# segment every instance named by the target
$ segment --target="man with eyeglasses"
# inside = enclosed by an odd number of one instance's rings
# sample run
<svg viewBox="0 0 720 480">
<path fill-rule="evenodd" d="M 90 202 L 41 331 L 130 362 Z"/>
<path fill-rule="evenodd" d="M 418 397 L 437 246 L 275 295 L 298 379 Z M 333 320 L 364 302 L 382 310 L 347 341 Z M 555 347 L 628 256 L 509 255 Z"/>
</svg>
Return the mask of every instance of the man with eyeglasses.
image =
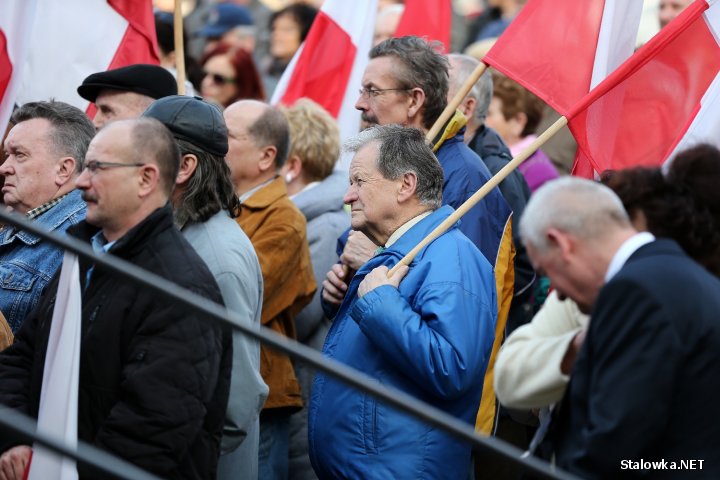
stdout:
<svg viewBox="0 0 720 480">
<path fill-rule="evenodd" d="M 162 478 L 215 479 L 230 381 L 232 342 L 230 331 L 181 304 L 159 296 L 155 291 L 84 259 L 79 260 L 82 295 L 82 330 L 78 400 L 78 438 L 122 458 Z M 114 122 L 100 131 L 88 147 L 87 166 L 76 181 L 88 205 L 86 220 L 72 227 L 68 233 L 92 244 L 97 253 L 106 252 L 154 273 L 216 303 L 222 304 L 221 292 L 207 266 L 173 224 L 173 210 L 168 202 L 178 173 L 179 152 L 171 133 L 157 120 L 145 118 Z M 58 282 L 57 275 L 19 332 L 13 345 L 0 354 L 0 402 L 33 417 L 37 415 L 48 339 Z M 2 432 L 0 439 L 0 469 L 7 478 L 21 478 L 31 452 L 24 439 Z M 97 474 L 78 464 L 79 478 L 97 478 Z"/>
<path fill-rule="evenodd" d="M 3 144 L 7 159 L 0 167 L 0 173 L 5 181 L 2 190 L 4 204 L 15 212 L 56 233 L 64 233 L 69 227 L 85 218 L 85 204 L 81 198 L 81 192 L 75 189 L 75 180 L 80 173 L 88 146 L 95 133 L 92 123 L 80 109 L 62 102 L 28 102 L 13 113 L 11 120 L 13 126 Z M 62 249 L 28 232 L 21 231 L 8 224 L 0 228 L 0 309 L 14 333 L 18 331 L 28 313 L 37 303 L 43 291 L 61 264 L 63 255 Z"/>
<path fill-rule="evenodd" d="M 389 39 L 372 48 L 369 55 L 370 59 L 363 75 L 360 95 L 355 106 L 361 113 L 363 129 L 374 125 L 397 124 L 418 129 L 426 135 L 447 105 L 449 63 L 446 57 L 437 52 L 438 45 L 429 43 L 421 38 L 409 36 Z M 499 311 L 496 343 L 492 346 L 495 353 L 499 347 L 513 294 L 514 271 L 513 266 L 515 252 L 512 242 L 512 211 L 496 186 L 488 195 L 462 218 L 459 228 L 478 248 L 494 268 Z M 463 137 L 463 124 L 451 119 L 434 141 L 433 150 L 441 165 L 444 173 L 443 204 L 458 208 L 490 179 L 490 173 L 478 155 L 465 145 Z M 328 274 L 328 281 L 333 281 L 339 288 L 350 283 L 352 271 L 356 271 L 371 258 L 378 247 L 359 232 L 351 232 L 339 260 L 350 269 L 349 273 L 338 263 Z M 483 402 L 476 427 L 488 435 L 491 431 L 495 412 L 495 400 L 492 383 L 493 354 L 484 383 Z M 340 306 L 336 300 L 334 305 L 327 305 L 330 311 Z"/>
<path fill-rule="evenodd" d="M 172 74 L 162 67 L 156 65 L 136 64 L 89 75 L 77 89 L 79 96 L 95 104 L 97 111 L 93 119 L 93 123 L 98 130 L 111 121 L 138 118 L 154 100 L 178 93 L 176 81 Z"/>
</svg>

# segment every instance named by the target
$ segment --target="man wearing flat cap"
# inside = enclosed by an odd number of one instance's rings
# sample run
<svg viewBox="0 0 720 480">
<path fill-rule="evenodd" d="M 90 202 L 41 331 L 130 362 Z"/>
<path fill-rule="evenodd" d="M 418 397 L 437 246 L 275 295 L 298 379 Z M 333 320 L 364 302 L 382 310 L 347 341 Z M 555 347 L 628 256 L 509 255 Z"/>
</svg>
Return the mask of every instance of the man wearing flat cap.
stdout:
<svg viewBox="0 0 720 480">
<path fill-rule="evenodd" d="M 154 100 L 178 93 L 176 81 L 172 74 L 162 67 L 156 65 L 136 64 L 89 75 L 77 89 L 79 96 L 95 104 L 98 110 L 92 122 L 98 130 L 111 121 L 136 118 L 140 116 Z"/>
<path fill-rule="evenodd" d="M 240 205 L 231 182 L 229 168 L 224 159 L 228 149 L 228 135 L 224 119 L 219 109 L 198 97 L 170 96 L 153 102 L 143 115 L 160 121 L 172 132 L 181 153 L 180 167 L 171 199 L 174 209 L 175 222 L 184 236 L 208 266 L 219 286 L 226 307 L 247 323 L 259 324 L 262 305 L 263 283 L 259 261 L 250 240 L 233 218 L 237 216 Z M 269 391 L 260 374 L 260 348 L 257 342 L 235 330 L 233 337 L 233 362 L 229 400 L 223 433 L 217 479 L 246 478 L 258 478 L 259 414 Z"/>
</svg>

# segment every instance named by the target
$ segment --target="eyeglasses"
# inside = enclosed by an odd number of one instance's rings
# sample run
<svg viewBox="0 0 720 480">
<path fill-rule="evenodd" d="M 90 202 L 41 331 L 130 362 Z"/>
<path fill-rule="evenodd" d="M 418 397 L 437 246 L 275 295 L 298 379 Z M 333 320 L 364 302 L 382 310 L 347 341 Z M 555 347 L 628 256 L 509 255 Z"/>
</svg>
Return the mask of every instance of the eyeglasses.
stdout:
<svg viewBox="0 0 720 480">
<path fill-rule="evenodd" d="M 360 97 L 375 98 L 386 92 L 393 91 L 409 91 L 413 88 L 397 88 L 377 89 L 364 87 L 359 90 Z"/>
<path fill-rule="evenodd" d="M 141 167 L 147 165 L 144 163 L 126 163 L 108 162 L 94 161 L 90 161 L 85 163 L 83 170 L 88 170 L 91 174 L 95 174 L 99 170 L 103 170 L 108 168 L 121 167 Z"/>
<path fill-rule="evenodd" d="M 204 72 L 204 77 L 210 76 L 212 81 L 217 85 L 222 85 L 234 82 L 237 80 L 233 77 L 227 77 L 217 73 Z"/>
</svg>

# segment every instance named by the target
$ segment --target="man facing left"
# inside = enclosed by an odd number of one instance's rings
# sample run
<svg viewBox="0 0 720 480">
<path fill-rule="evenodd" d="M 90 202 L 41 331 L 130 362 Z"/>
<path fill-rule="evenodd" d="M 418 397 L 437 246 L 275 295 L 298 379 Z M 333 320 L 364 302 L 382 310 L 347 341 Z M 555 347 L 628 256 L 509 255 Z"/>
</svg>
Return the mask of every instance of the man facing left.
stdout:
<svg viewBox="0 0 720 480">
<path fill-rule="evenodd" d="M 0 167 L 0 174 L 6 179 L 2 191 L 4 204 L 16 212 L 24 215 L 44 228 L 60 233 L 85 218 L 85 206 L 80 191 L 75 189 L 75 180 L 80 173 L 88 146 L 95 133 L 94 125 L 81 110 L 61 101 L 27 103 L 14 112 L 10 121 L 13 125 L 3 145 L 8 158 Z M 61 264 L 63 253 L 57 246 L 25 231 L 20 231 L 11 225 L 6 225 L 0 229 L 0 309 L 14 333 L 18 331 L 28 313 L 37 303 L 44 289 Z"/>
<path fill-rule="evenodd" d="M 80 263 L 82 289 L 82 330 L 78 411 L 78 438 L 164 478 L 214 479 L 229 388 L 232 348 L 230 332 L 181 304 L 167 300 L 150 289 L 83 259 Z M 102 129 L 89 146 L 86 165 L 77 182 L 88 205 L 87 218 L 68 232 L 91 243 L 98 253 L 107 252 L 157 274 L 215 302 L 222 303 L 220 291 L 206 265 L 173 224 L 173 211 L 168 202 L 178 172 L 179 154 L 174 138 L 162 124 L 153 119 L 116 121 Z M 57 287 L 57 275 L 18 333 L 15 343 L 0 355 L 0 403 L 31 416 L 37 416 L 46 350 Z M 31 449 L 3 432 L 0 443 L 0 472 L 23 471 Z M 97 478 L 97 473 L 78 465 L 80 478 Z"/>
</svg>

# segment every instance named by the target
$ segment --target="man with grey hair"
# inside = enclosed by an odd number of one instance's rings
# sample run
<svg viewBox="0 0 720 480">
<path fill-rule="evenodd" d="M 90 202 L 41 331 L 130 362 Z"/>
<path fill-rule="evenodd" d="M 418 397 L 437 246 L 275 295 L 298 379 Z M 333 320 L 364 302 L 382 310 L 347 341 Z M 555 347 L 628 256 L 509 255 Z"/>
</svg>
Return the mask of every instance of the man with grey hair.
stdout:
<svg viewBox="0 0 720 480">
<path fill-rule="evenodd" d="M 94 125 L 81 110 L 62 101 L 28 102 L 13 113 L 11 122 L 14 126 L 8 133 L 4 146 L 7 158 L 0 168 L 0 174 L 6 179 L 2 189 L 4 204 L 42 226 L 57 233 L 64 233 L 67 229 L 85 218 L 86 206 L 79 191 L 75 189 L 75 180 L 81 171 L 88 146 L 95 133 Z M 42 292 L 61 264 L 63 255 L 62 249 L 30 233 L 18 230 L 9 224 L 0 229 L 0 308 L 14 333 L 18 331 L 26 316 L 37 303 Z"/>
<path fill-rule="evenodd" d="M 367 129 L 347 146 L 355 154 L 349 169 L 350 185 L 344 200 L 351 208 L 352 228 L 362 232 L 382 248 L 356 274 L 348 287 L 332 269 L 323 284 L 323 299 L 332 304 L 341 303 L 325 344 L 323 353 L 470 423 L 474 424 L 494 335 L 497 311 L 492 267 L 473 243 L 455 225 L 419 253 L 410 268 L 402 267 L 388 279 L 388 270 L 454 211 L 451 207 L 442 205 L 442 170 L 419 130 L 391 125 Z M 313 387 L 309 417 L 310 459 L 319 478 L 409 479 L 414 478 L 467 478 L 471 447 L 439 429 L 397 411 L 349 387 L 330 376 L 318 372 Z"/>
<path fill-rule="evenodd" d="M 700 459 L 704 477 L 713 478 L 720 476 L 720 423 L 707 421 L 706 413 L 720 403 L 720 385 L 717 380 L 717 367 L 720 363 L 720 281 L 690 259 L 672 239 L 657 239 L 648 232 L 638 233 L 632 226 L 620 200 L 608 188 L 587 180 L 564 178 L 548 184 L 537 191 L 529 203 L 521 223 L 521 233 L 535 266 L 549 276 L 559 295 L 572 298 L 584 312 L 591 312 L 591 320 L 583 342 L 571 341 L 562 363 L 573 365 L 571 379 L 560 408 L 553 412 L 552 428 L 542 447 L 546 453 L 554 453 L 558 465 L 584 478 L 610 478 L 643 472 L 642 461 L 678 462 L 690 459 Z"/>
</svg>

